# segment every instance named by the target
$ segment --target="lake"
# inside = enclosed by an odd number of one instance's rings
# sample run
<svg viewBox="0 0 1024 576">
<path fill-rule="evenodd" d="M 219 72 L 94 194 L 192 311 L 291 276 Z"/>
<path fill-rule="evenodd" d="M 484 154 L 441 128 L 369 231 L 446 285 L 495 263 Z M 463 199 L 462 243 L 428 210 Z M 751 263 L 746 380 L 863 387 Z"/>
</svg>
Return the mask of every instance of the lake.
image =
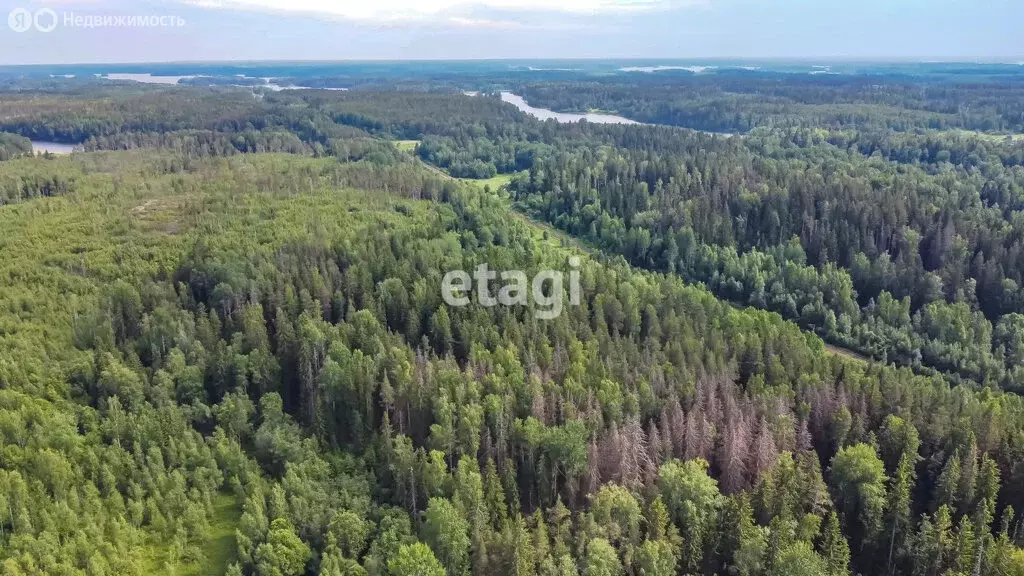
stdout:
<svg viewBox="0 0 1024 576">
<path fill-rule="evenodd" d="M 170 85 L 179 85 L 180 80 L 202 78 L 202 76 L 193 75 L 181 76 L 155 76 L 150 73 L 109 73 L 101 77 L 111 80 L 132 81 L 149 84 Z M 272 82 L 273 78 L 260 78 L 265 83 L 252 85 L 246 84 L 231 85 L 236 87 L 251 88 L 266 88 L 272 91 L 318 89 L 336 91 L 347 91 L 349 88 L 333 87 L 317 88 L 298 85 L 283 85 Z M 244 75 L 237 75 L 237 77 L 245 79 L 252 79 Z"/>
<path fill-rule="evenodd" d="M 73 144 L 60 143 L 44 141 L 31 141 L 34 154 L 40 154 L 48 152 L 52 154 L 71 154 L 75 145 Z"/>
<path fill-rule="evenodd" d="M 195 78 L 195 76 L 155 76 L 150 73 L 141 74 L 127 73 L 111 73 L 103 76 L 110 80 L 125 80 L 151 84 L 157 84 L 174 85 L 178 84 L 180 80 Z"/>
<path fill-rule="evenodd" d="M 698 74 L 702 73 L 708 70 L 712 70 L 717 68 L 717 66 L 670 66 L 660 65 L 658 66 L 635 66 L 619 68 L 619 71 L 624 72 L 639 72 L 650 73 L 662 71 L 666 71 L 683 70 Z"/>
<path fill-rule="evenodd" d="M 595 113 L 577 114 L 556 112 L 548 109 L 538 108 L 528 105 L 524 98 L 509 92 L 501 92 L 501 100 L 514 105 L 520 110 L 541 120 L 553 119 L 561 123 L 573 123 L 585 119 L 590 123 L 611 124 L 627 124 L 636 125 L 642 123 L 623 117 L 609 114 Z"/>
<path fill-rule="evenodd" d="M 589 122 L 603 124 L 617 124 L 644 125 L 644 123 L 635 121 L 624 117 L 609 114 L 595 113 L 578 114 L 557 112 L 547 109 L 534 107 L 527 104 L 524 98 L 509 92 L 501 92 L 501 100 L 514 105 L 520 110 L 541 120 L 554 119 L 561 123 L 573 123 L 585 119 Z M 679 127 L 717 136 L 728 137 L 734 136 L 730 133 L 706 131 L 683 127 Z M 468 96 L 478 94 L 466 92 Z"/>
</svg>

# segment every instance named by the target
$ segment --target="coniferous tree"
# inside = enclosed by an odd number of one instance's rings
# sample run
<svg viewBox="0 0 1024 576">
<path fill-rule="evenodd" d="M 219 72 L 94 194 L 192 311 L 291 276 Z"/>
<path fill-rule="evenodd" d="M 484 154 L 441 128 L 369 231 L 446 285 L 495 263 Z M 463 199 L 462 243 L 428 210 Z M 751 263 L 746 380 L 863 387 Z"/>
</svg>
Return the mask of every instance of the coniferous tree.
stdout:
<svg viewBox="0 0 1024 576">
<path fill-rule="evenodd" d="M 833 576 L 845 576 L 849 574 L 850 552 L 849 546 L 841 531 L 838 516 L 835 512 L 830 512 L 824 525 L 819 548 L 826 565 L 828 573 Z"/>
</svg>

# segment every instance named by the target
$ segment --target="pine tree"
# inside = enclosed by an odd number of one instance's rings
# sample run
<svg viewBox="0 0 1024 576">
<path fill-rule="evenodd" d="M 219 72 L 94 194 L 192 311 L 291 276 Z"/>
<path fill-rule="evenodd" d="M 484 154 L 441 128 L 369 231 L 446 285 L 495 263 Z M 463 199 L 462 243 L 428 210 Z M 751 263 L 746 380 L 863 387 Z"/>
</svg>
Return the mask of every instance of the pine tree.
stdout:
<svg viewBox="0 0 1024 576">
<path fill-rule="evenodd" d="M 768 533 L 766 559 L 766 567 L 770 570 L 775 567 L 775 563 L 785 551 L 796 542 L 798 524 L 792 513 L 791 509 L 787 506 L 772 519 L 768 527 Z"/>
<path fill-rule="evenodd" d="M 494 462 L 493 460 L 488 460 L 484 482 L 484 489 L 485 493 L 484 498 L 488 517 L 492 530 L 500 530 L 507 518 L 508 514 L 508 508 L 503 487 Z"/>
<path fill-rule="evenodd" d="M 937 510 L 942 506 L 948 506 L 952 509 L 957 509 L 957 502 L 958 488 L 961 477 L 961 468 L 959 452 L 955 452 L 946 462 L 942 470 L 936 483 L 932 508 L 933 510 Z"/>
<path fill-rule="evenodd" d="M 982 458 L 978 475 L 977 488 L 975 492 L 978 503 L 976 508 L 978 513 L 983 514 L 982 521 L 986 525 L 991 523 L 995 518 L 996 506 L 1001 485 L 1000 472 L 997 463 L 986 454 Z"/>
<path fill-rule="evenodd" d="M 982 459 L 978 481 L 978 504 L 974 512 L 973 525 L 977 543 L 972 574 L 980 576 L 987 558 L 993 554 L 1001 554 L 1005 547 L 996 546 L 991 531 L 991 525 L 994 520 L 1000 483 L 1000 475 L 998 465 L 986 455 Z M 1004 534 L 1003 539 L 1007 540 L 1008 536 Z"/>
<path fill-rule="evenodd" d="M 887 572 L 891 574 L 895 572 L 897 559 L 896 554 L 903 550 L 907 532 L 910 527 L 911 501 L 911 490 L 914 485 L 914 473 L 911 462 L 911 457 L 907 452 L 900 459 L 896 472 L 890 481 L 886 514 L 886 522 L 888 535 Z"/>
<path fill-rule="evenodd" d="M 556 501 L 555 506 L 549 509 L 547 513 L 552 541 L 552 555 L 558 558 L 569 555 L 571 555 L 571 546 L 573 541 L 571 512 L 564 505 L 560 497 Z"/>
<path fill-rule="evenodd" d="M 667 539 L 669 530 L 673 527 L 668 512 L 660 495 L 654 498 L 648 508 L 646 516 L 647 536 L 647 540 L 656 540 Z"/>
<path fill-rule="evenodd" d="M 765 557 L 768 545 L 766 535 L 766 529 L 755 524 L 753 518 L 753 511 L 748 498 L 745 492 L 731 502 L 729 515 L 731 518 L 723 528 L 731 533 L 728 538 L 731 544 L 730 549 L 719 550 L 741 576 L 761 574 L 765 566 Z"/>
<path fill-rule="evenodd" d="M 972 433 L 968 442 L 966 451 L 960 461 L 960 477 L 957 485 L 956 494 L 957 510 L 960 515 L 969 514 L 975 501 L 975 491 L 978 474 L 977 447 Z"/>
<path fill-rule="evenodd" d="M 950 508 L 944 504 L 929 518 L 922 522 L 921 528 L 915 546 L 915 575 L 924 576 L 938 576 L 942 574 L 948 565 L 954 552 L 954 543 L 951 533 L 951 517 Z"/>
<path fill-rule="evenodd" d="M 541 509 L 537 508 L 531 518 L 530 526 L 533 536 L 533 549 L 535 558 L 539 567 L 543 561 L 550 558 L 550 541 L 548 535 L 547 524 L 542 513 Z"/>
<path fill-rule="evenodd" d="M 956 554 L 952 564 L 952 570 L 958 573 L 967 574 L 971 573 L 975 562 L 976 542 L 973 525 L 968 516 L 962 516 L 957 527 L 955 536 L 956 542 Z"/>
<path fill-rule="evenodd" d="M 849 575 L 850 551 L 849 546 L 841 531 L 838 516 L 833 510 L 827 517 L 822 533 L 819 549 L 821 555 L 824 559 L 830 576 L 845 576 Z"/>
<path fill-rule="evenodd" d="M 791 492 L 797 513 L 822 515 L 829 504 L 828 490 L 822 475 L 821 465 L 816 453 L 812 451 L 804 451 L 797 456 L 794 484 Z"/>
<path fill-rule="evenodd" d="M 537 561 L 533 544 L 533 539 L 524 519 L 521 514 L 516 513 L 506 525 L 506 538 L 511 556 L 511 567 L 510 574 L 516 576 L 528 576 L 535 574 Z"/>
</svg>

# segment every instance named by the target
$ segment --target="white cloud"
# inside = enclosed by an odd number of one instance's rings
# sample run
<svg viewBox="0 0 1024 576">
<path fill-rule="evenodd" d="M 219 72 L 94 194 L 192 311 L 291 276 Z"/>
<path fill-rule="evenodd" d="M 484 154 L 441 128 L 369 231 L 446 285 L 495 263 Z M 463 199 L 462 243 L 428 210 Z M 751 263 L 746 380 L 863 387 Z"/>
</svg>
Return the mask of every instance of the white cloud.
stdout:
<svg viewBox="0 0 1024 576">
<path fill-rule="evenodd" d="M 558 12 L 581 15 L 648 10 L 681 3 L 688 4 L 700 3 L 706 0 L 600 0 L 334 0 L 178 0 L 189 4 L 211 8 L 245 9 L 280 12 L 305 13 L 356 20 L 386 22 L 428 20 L 449 15 L 462 16 L 468 11 L 483 9 L 524 12 Z M 489 21 L 464 18 L 452 22 L 460 25 L 485 24 Z"/>
<path fill-rule="evenodd" d="M 477 18 L 471 18 L 459 16 L 448 17 L 448 22 L 456 26 L 468 28 L 512 29 L 525 28 L 524 24 L 516 21 L 483 19 Z"/>
</svg>

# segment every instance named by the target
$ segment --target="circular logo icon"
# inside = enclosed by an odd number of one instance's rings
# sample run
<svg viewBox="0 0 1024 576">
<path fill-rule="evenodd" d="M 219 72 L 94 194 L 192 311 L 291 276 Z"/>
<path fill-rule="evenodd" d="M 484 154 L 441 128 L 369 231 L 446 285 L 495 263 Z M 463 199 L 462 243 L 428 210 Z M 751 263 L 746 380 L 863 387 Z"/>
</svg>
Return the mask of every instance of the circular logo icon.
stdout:
<svg viewBox="0 0 1024 576">
<path fill-rule="evenodd" d="M 16 8 L 9 13 L 8 22 L 10 28 L 14 31 L 20 33 L 28 31 L 33 26 L 34 20 L 32 13 L 28 10 L 24 8 Z"/>
<path fill-rule="evenodd" d="M 34 16 L 33 21 L 36 29 L 41 32 L 46 33 L 51 32 L 58 26 L 58 17 L 55 11 L 48 8 L 44 8 L 37 11 Z"/>
</svg>

